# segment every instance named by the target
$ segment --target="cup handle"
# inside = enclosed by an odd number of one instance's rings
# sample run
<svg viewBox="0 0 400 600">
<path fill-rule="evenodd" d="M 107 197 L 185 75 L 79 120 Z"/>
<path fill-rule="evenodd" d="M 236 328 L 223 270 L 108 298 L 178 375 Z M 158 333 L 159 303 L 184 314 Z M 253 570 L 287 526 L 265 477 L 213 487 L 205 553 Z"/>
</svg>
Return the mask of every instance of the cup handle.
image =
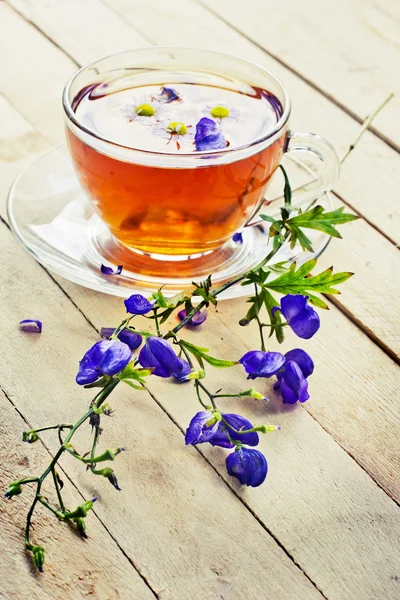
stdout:
<svg viewBox="0 0 400 600">
<path fill-rule="evenodd" d="M 324 194 L 332 189 L 339 176 L 340 166 L 340 162 L 336 152 L 332 145 L 324 138 L 316 134 L 310 133 L 299 133 L 289 131 L 285 142 L 284 153 L 308 152 L 318 157 L 321 162 L 321 173 L 314 179 L 308 183 L 292 190 L 292 202 L 294 206 L 299 207 L 305 204 L 311 204 Z M 284 203 L 284 195 L 272 200 L 265 200 L 255 216 L 245 226 L 251 226 L 266 222 L 257 218 L 259 213 L 265 206 L 269 206 L 273 203 Z"/>
</svg>

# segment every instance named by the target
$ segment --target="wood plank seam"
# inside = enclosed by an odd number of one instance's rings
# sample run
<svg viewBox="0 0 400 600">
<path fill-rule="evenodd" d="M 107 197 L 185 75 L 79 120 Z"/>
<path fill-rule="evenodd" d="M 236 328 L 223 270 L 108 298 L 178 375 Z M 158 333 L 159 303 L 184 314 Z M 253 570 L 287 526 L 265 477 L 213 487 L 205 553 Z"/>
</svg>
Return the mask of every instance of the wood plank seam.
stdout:
<svg viewBox="0 0 400 600">
<path fill-rule="evenodd" d="M 230 483 L 229 480 L 222 475 L 203 452 L 200 446 L 195 444 L 194 449 L 198 452 L 208 465 L 217 475 L 230 489 L 243 506 L 247 509 L 263 530 L 267 532 L 285 554 L 318 591 L 325 600 L 329 600 L 328 598 L 306 572 L 275 535 L 266 525 L 246 501 L 241 497 Z M 173 417 L 158 400 L 156 396 L 149 390 L 147 391 L 159 407 L 181 432 L 184 437 L 185 431 Z"/>
<path fill-rule="evenodd" d="M 146 577 L 135 564 L 128 554 L 127 554 L 118 541 L 110 531 L 106 524 L 100 517 L 94 509 L 93 512 L 94 515 L 121 552 L 129 562 L 134 569 L 157 600 L 159 600 L 159 596 L 155 590 L 152 587 Z M 33 429 L 32 425 L 19 409 L 18 407 L 0 383 L 0 391 L 18 414 L 23 422 L 31 429 Z M 58 467 L 84 501 L 87 500 L 78 487 L 62 466 L 59 463 Z M 51 458 L 55 457 L 41 437 L 39 441 Z"/>
<path fill-rule="evenodd" d="M 256 41 L 251 38 L 237 27 L 225 19 L 215 11 L 211 9 L 208 5 L 199 0 L 192 0 L 196 3 L 200 5 L 210 13 L 232 29 L 268 55 L 320 94 L 356 121 L 361 124 L 363 123 L 363 119 L 361 118 L 349 108 L 306 77 L 300 73 L 293 67 L 277 55 L 268 50 Z M 400 146 L 395 143 L 374 127 L 370 126 L 368 130 L 394 150 L 400 154 Z"/>
<path fill-rule="evenodd" d="M 326 300 L 332 304 L 350 321 L 377 346 L 389 357 L 397 364 L 400 365 L 400 355 L 399 355 L 387 345 L 372 331 L 343 304 L 335 297 L 323 294 Z"/>
<path fill-rule="evenodd" d="M 368 329 L 364 326 L 362 322 L 358 319 L 344 306 L 333 297 L 329 297 L 325 295 L 326 300 L 331 303 L 364 334 L 387 355 L 397 364 L 400 364 L 400 358 L 375 335 Z M 374 479 L 371 474 L 356 458 L 348 449 L 338 442 L 338 440 L 308 411 L 307 411 L 323 430 L 327 432 L 351 459 L 363 470 L 390 499 L 400 506 L 395 499 L 391 497 L 387 490 Z M 82 315 L 90 326 L 100 335 L 100 331 L 74 301 L 67 292 L 45 267 L 39 263 L 41 267 L 72 304 Z M 153 399 L 161 409 L 183 434 L 185 433 L 170 413 L 167 412 L 152 393 L 148 390 Z M 0 222 L 4 223 L 11 232 L 9 224 L 0 216 Z M 208 464 L 215 470 L 207 458 L 200 452 Z M 239 500 L 242 501 L 240 497 L 238 496 Z M 305 410 L 305 407 L 301 407 Z"/>
</svg>

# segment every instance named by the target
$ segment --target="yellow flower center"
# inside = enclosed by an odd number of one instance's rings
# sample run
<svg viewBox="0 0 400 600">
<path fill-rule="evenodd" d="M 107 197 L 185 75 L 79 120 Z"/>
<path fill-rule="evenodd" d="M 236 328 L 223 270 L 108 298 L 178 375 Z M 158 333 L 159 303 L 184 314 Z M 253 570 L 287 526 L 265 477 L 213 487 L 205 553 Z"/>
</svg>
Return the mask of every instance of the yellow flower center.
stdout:
<svg viewBox="0 0 400 600">
<path fill-rule="evenodd" d="M 155 108 L 149 104 L 144 103 L 140 105 L 135 108 L 135 111 L 138 115 L 148 117 L 153 116 L 156 112 Z"/>
<path fill-rule="evenodd" d="M 176 122 L 171 122 L 167 125 L 166 130 L 168 133 L 181 135 L 185 135 L 187 132 L 187 127 L 183 122 L 175 121 Z"/>
<path fill-rule="evenodd" d="M 211 111 L 211 115 L 215 118 L 224 118 L 228 117 L 230 113 L 229 112 L 228 108 L 221 106 L 214 106 Z"/>
</svg>

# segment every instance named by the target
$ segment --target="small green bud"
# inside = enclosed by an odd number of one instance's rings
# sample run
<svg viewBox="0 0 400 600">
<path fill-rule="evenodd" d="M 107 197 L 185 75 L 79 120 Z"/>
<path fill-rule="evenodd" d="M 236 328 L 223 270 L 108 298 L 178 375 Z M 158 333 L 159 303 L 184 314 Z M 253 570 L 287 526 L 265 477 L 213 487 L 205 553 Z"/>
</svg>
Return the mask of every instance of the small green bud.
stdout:
<svg viewBox="0 0 400 600">
<path fill-rule="evenodd" d="M 168 133 L 181 135 L 185 135 L 187 132 L 187 127 L 183 122 L 175 121 L 171 122 L 167 125 L 166 130 Z"/>
<path fill-rule="evenodd" d="M 79 531 L 84 538 L 87 538 L 88 537 L 86 533 L 86 525 L 85 521 L 83 517 L 76 517 L 78 518 L 74 518 L 73 520 L 76 526 L 77 531 Z"/>
<path fill-rule="evenodd" d="M 12 482 L 9 486 L 4 495 L 6 499 L 7 498 L 12 498 L 10 497 L 14 496 L 18 495 L 22 493 L 22 489 L 21 485 L 17 482 Z"/>
<path fill-rule="evenodd" d="M 38 545 L 33 545 L 29 544 L 28 546 L 27 544 L 27 549 L 31 551 L 33 554 L 33 559 L 35 564 L 39 571 L 39 572 L 43 572 L 43 567 L 45 559 L 45 551 L 43 547 Z"/>
<path fill-rule="evenodd" d="M 249 325 L 250 321 L 248 319 L 244 318 L 240 320 L 239 323 L 240 326 L 245 326 Z"/>
<path fill-rule="evenodd" d="M 154 116 L 156 112 L 155 108 L 151 105 L 146 103 L 143 103 L 135 108 L 135 111 L 138 115 L 148 117 Z"/>
<path fill-rule="evenodd" d="M 95 497 L 91 500 L 86 501 L 81 505 L 80 505 L 73 511 L 68 512 L 64 513 L 64 519 L 68 519 L 85 518 L 87 514 L 88 511 L 92 509 L 94 502 L 98 499 Z"/>
<path fill-rule="evenodd" d="M 211 111 L 211 115 L 215 118 L 224 118 L 228 117 L 230 113 L 228 108 L 221 106 L 214 106 Z"/>
<path fill-rule="evenodd" d="M 185 379 L 187 380 L 202 379 L 205 377 L 205 373 L 203 369 L 202 370 L 201 368 L 196 371 L 191 372 L 189 375 L 187 375 Z"/>
<path fill-rule="evenodd" d="M 22 441 L 29 443 L 33 443 L 39 440 L 40 439 L 36 431 L 34 430 L 31 430 L 23 432 L 22 439 Z"/>
<path fill-rule="evenodd" d="M 264 400 L 268 401 L 268 398 L 267 398 L 262 394 L 258 392 L 253 388 L 252 388 L 249 390 L 247 395 L 252 398 L 259 400 Z"/>
</svg>

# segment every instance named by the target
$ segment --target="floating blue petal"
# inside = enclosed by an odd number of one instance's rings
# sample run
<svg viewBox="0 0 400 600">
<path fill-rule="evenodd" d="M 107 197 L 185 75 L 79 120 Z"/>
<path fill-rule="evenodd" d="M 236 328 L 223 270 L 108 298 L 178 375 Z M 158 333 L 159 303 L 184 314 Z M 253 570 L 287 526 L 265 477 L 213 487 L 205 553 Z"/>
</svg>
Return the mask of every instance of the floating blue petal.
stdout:
<svg viewBox="0 0 400 600">
<path fill-rule="evenodd" d="M 295 334 L 302 339 L 309 339 L 317 332 L 320 326 L 320 319 L 318 314 L 307 302 L 309 296 L 295 295 L 288 294 L 281 299 L 280 303 L 280 307 L 275 307 L 271 310 L 274 315 L 277 310 L 280 310 Z"/>
<path fill-rule="evenodd" d="M 263 483 L 266 477 L 268 470 L 268 465 L 265 457 L 260 451 L 246 448 L 239 448 L 227 456 L 226 461 L 226 467 L 229 474 L 239 479 L 240 483 L 248 486 L 257 487 Z"/>
<path fill-rule="evenodd" d="M 213 120 L 203 116 L 196 125 L 196 133 L 194 139 L 197 151 L 202 151 L 222 149 L 226 147 L 227 144 L 223 134 L 218 124 Z"/>
<path fill-rule="evenodd" d="M 86 353 L 79 364 L 79 369 L 76 377 L 76 381 L 79 385 L 83 385 L 93 383 L 100 377 L 104 375 L 112 376 L 122 371 L 132 358 L 132 353 L 128 345 L 118 340 L 101 340 L 93 345 Z"/>
<path fill-rule="evenodd" d="M 147 300 L 143 295 L 139 294 L 135 294 L 127 298 L 124 302 L 127 313 L 135 315 L 143 315 L 149 312 L 153 308 L 154 304 Z"/>
<path fill-rule="evenodd" d="M 41 333 L 42 331 L 43 324 L 40 320 L 32 319 L 25 319 L 19 322 L 20 328 L 24 331 L 34 333 Z"/>
<path fill-rule="evenodd" d="M 166 103 L 170 103 L 177 100 L 180 100 L 180 97 L 177 91 L 172 88 L 166 87 L 165 86 L 161 88 L 161 93 L 159 97 L 159 101 Z"/>
</svg>

